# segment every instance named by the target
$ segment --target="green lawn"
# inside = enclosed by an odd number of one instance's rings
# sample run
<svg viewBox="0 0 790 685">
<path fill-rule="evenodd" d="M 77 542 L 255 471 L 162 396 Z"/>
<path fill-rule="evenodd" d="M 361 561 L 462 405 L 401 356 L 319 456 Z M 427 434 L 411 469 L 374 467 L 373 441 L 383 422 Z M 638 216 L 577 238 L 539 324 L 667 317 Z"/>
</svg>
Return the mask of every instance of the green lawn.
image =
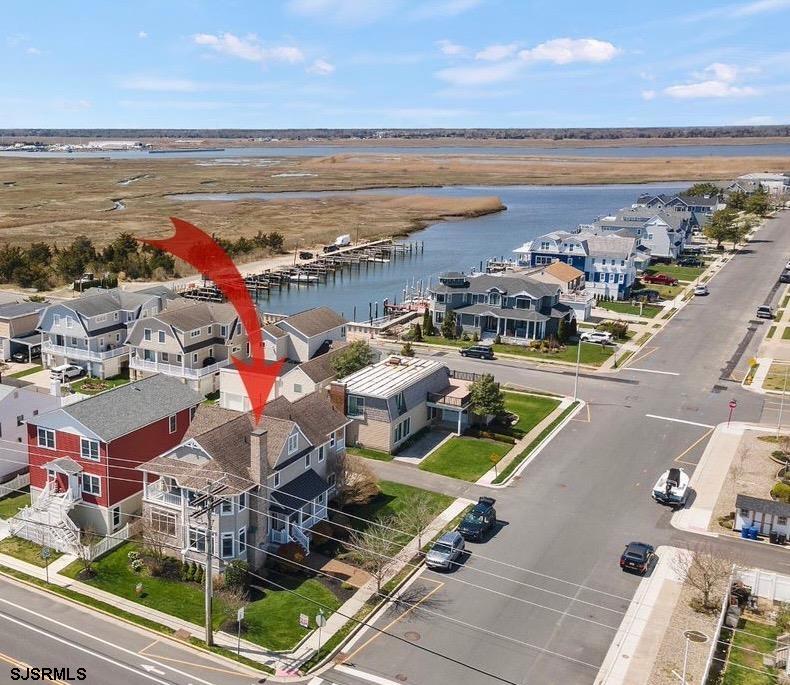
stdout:
<svg viewBox="0 0 790 685">
<path fill-rule="evenodd" d="M 646 273 L 653 274 L 662 273 L 667 275 L 680 281 L 692 281 L 699 277 L 705 271 L 705 267 L 691 267 L 679 266 L 675 264 L 657 264 L 646 269 Z"/>
<path fill-rule="evenodd" d="M 129 383 L 129 378 L 128 369 L 121 374 L 109 378 L 103 379 L 92 377 L 85 377 L 71 384 L 72 391 L 84 394 L 92 395 Z"/>
<path fill-rule="evenodd" d="M 10 373 L 10 377 L 16 378 L 20 378 L 37 372 L 42 370 L 44 366 L 37 365 L 30 368 L 11 374 Z"/>
<path fill-rule="evenodd" d="M 661 307 L 644 304 L 641 309 L 639 304 L 634 305 L 629 301 L 599 301 L 595 306 L 618 313 L 640 316 L 647 318 L 653 318 L 661 311 Z"/>
<path fill-rule="evenodd" d="M 776 671 L 763 665 L 762 656 L 773 652 L 779 631 L 776 627 L 744 619 L 739 627 L 742 632 L 736 632 L 733 638 L 727 665 L 723 675 L 722 685 L 775 685 L 776 677 L 767 674 L 775 674 Z M 768 673 L 759 673 L 748 669 L 754 669 Z"/>
<path fill-rule="evenodd" d="M 429 456 L 420 463 L 420 469 L 472 482 L 476 481 L 489 470 L 511 449 L 511 445 L 491 440 L 459 437 L 455 437 L 446 442 Z"/>
<path fill-rule="evenodd" d="M 505 405 L 507 410 L 518 415 L 520 420 L 513 426 L 513 435 L 518 438 L 523 437 L 555 409 L 559 404 L 559 400 L 553 398 L 509 392 L 505 392 Z"/>
<path fill-rule="evenodd" d="M 763 384 L 763 388 L 767 390 L 773 390 L 784 391 L 786 382 L 788 390 L 790 390 L 790 366 L 785 364 L 771 363 L 768 373 L 765 378 Z"/>
<path fill-rule="evenodd" d="M 556 353 L 544 353 L 540 351 L 531 349 L 527 346 L 504 344 L 493 344 L 494 352 L 516 355 L 538 360 L 549 360 L 576 363 L 577 349 L 575 344 L 570 343 Z M 595 366 L 599 366 L 610 357 L 614 350 L 612 346 L 603 346 L 593 343 L 581 343 L 581 363 Z M 464 341 L 456 339 L 446 339 L 439 336 L 424 336 L 423 343 L 434 344 L 456 347 L 467 347 L 472 345 L 472 341 Z"/>
<path fill-rule="evenodd" d="M 9 555 L 21 560 L 42 568 L 46 567 L 50 563 L 62 555 L 54 549 L 50 549 L 50 556 L 47 562 L 41 556 L 42 547 L 34 543 L 24 539 L 11 536 L 0 541 L 0 553 Z"/>
<path fill-rule="evenodd" d="M 363 447 L 347 447 L 346 449 L 347 453 L 353 455 L 381 461 L 390 461 L 393 459 L 393 455 L 382 451 Z"/>
<path fill-rule="evenodd" d="M 30 495 L 28 490 L 27 492 L 18 493 L 7 496 L 0 500 L 0 519 L 7 519 L 12 517 L 21 509 L 30 504 Z"/>
<path fill-rule="evenodd" d="M 307 579 L 301 576 L 285 577 L 270 573 L 269 578 L 288 589 L 267 589 L 263 597 L 246 605 L 245 618 L 248 627 L 245 637 L 251 641 L 273 650 L 286 650 L 292 648 L 308 631 L 299 627 L 299 613 L 307 613 L 312 618 L 320 607 L 308 600 L 313 599 L 325 607 L 324 612 L 327 617 L 340 606 L 340 602 L 330 589 L 315 579 Z M 94 563 L 95 577 L 82 581 L 110 593 L 202 626 L 204 619 L 204 605 L 203 586 L 197 583 L 167 580 L 133 572 L 129 563 L 128 552 L 137 548 L 136 543 L 125 543 Z M 220 598 L 215 598 L 213 624 L 216 629 L 227 619 L 226 606 Z M 79 562 L 74 562 L 64 569 L 63 574 L 74 579 L 78 576 L 82 568 Z M 139 598 L 135 593 L 136 583 L 143 583 L 143 594 Z M 262 581 L 253 584 L 266 588 L 266 582 Z"/>
<path fill-rule="evenodd" d="M 790 339 L 790 327 L 786 327 L 783 332 L 782 337 L 782 339 Z M 772 329 L 776 327 L 771 327 Z"/>
</svg>

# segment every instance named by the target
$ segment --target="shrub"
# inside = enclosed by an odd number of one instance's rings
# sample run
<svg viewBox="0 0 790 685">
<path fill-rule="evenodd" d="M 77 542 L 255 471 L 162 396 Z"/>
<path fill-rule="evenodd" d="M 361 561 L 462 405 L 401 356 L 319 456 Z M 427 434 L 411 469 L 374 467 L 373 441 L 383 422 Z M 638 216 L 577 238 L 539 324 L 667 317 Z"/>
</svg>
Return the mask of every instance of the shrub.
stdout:
<svg viewBox="0 0 790 685">
<path fill-rule="evenodd" d="M 196 564 L 195 577 L 195 582 L 200 583 L 204 581 L 205 572 L 203 566 Z"/>
<path fill-rule="evenodd" d="M 605 321 L 597 326 L 597 330 L 608 331 L 616 338 L 621 340 L 626 338 L 628 333 L 628 323 L 624 321 Z"/>
<path fill-rule="evenodd" d="M 501 335 L 498 334 L 495 336 L 494 343 L 498 345 L 502 343 Z"/>
<path fill-rule="evenodd" d="M 464 331 L 461 337 L 461 340 L 467 342 L 471 339 L 466 331 Z"/>
<path fill-rule="evenodd" d="M 140 556 L 139 552 L 132 550 L 133 551 L 129 551 L 127 555 L 130 561 L 133 561 L 139 558 Z"/>
<path fill-rule="evenodd" d="M 276 565 L 283 573 L 287 574 L 296 572 L 301 574 L 305 570 L 303 566 L 305 558 L 305 553 L 301 546 L 294 542 L 290 542 L 279 546 L 276 553 Z"/>
<path fill-rule="evenodd" d="M 241 590 L 246 591 L 249 579 L 249 567 L 247 562 L 242 560 L 237 559 L 230 562 L 225 569 L 224 580 L 224 584 L 226 588 L 234 590 Z"/>
<path fill-rule="evenodd" d="M 331 522 L 334 523 L 334 537 L 343 539 L 349 534 L 349 530 L 351 527 L 351 518 L 345 514 L 338 512 L 331 512 L 330 517 Z"/>
<path fill-rule="evenodd" d="M 171 557 L 164 557 L 160 558 L 149 558 L 145 561 L 152 576 L 156 576 L 171 580 L 180 579 L 183 565 L 178 559 Z"/>
<path fill-rule="evenodd" d="M 399 354 L 404 357 L 415 357 L 415 352 L 411 343 L 412 342 L 407 341 L 403 345 Z"/>
<path fill-rule="evenodd" d="M 330 541 L 335 535 L 334 527 L 327 521 L 321 521 L 313 527 L 311 531 L 312 535 L 312 541 L 316 546 L 320 546 Z"/>
<path fill-rule="evenodd" d="M 134 559 L 131 563 L 132 570 L 136 573 L 140 573 L 145 566 L 144 562 L 140 559 Z"/>
<path fill-rule="evenodd" d="M 480 338 L 480 337 L 477 331 L 476 330 L 473 334 L 472 338 L 472 342 L 476 342 L 475 343 L 479 342 Z"/>
<path fill-rule="evenodd" d="M 790 504 L 790 485 L 782 482 L 778 482 L 771 488 L 771 496 L 775 499 L 782 502 Z"/>
</svg>

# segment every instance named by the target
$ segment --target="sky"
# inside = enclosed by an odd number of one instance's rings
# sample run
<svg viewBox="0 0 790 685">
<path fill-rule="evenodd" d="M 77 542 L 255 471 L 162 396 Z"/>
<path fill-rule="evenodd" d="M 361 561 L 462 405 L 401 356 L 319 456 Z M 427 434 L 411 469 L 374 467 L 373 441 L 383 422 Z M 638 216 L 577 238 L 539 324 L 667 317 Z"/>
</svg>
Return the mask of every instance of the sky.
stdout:
<svg viewBox="0 0 790 685">
<path fill-rule="evenodd" d="M 790 0 L 757 0 L 729 3 L 667 1 L 455 0 L 137 0 L 133 2 L 30 0 L 4 5 L 0 39 L 0 128 L 333 128 L 686 126 L 790 123 Z"/>
</svg>

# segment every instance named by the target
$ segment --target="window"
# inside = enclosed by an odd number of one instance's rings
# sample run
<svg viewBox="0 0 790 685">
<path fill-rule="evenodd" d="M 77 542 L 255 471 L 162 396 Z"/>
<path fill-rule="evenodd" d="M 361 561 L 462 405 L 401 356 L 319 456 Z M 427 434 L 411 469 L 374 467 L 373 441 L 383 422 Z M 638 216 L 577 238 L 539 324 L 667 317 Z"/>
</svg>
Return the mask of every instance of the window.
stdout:
<svg viewBox="0 0 790 685">
<path fill-rule="evenodd" d="M 619 265 L 624 266 L 625 266 L 625 260 L 621 260 L 621 264 Z"/>
<path fill-rule="evenodd" d="M 200 329 L 197 329 L 190 331 L 190 337 L 198 337 L 200 334 Z"/>
<path fill-rule="evenodd" d="M 65 322 L 66 328 L 72 328 L 73 326 L 73 320 L 72 318 L 67 316 L 65 319 Z"/>
<path fill-rule="evenodd" d="M 335 436 L 335 432 L 332 432 L 330 436 L 330 447 L 333 448 L 335 447 L 335 443 L 336 441 Z"/>
<path fill-rule="evenodd" d="M 206 329 L 206 334 L 210 336 L 211 335 L 212 335 L 213 328 L 210 324 Z"/>
<path fill-rule="evenodd" d="M 119 318 L 119 314 L 117 311 L 113 313 L 113 320 L 117 321 Z"/>
<path fill-rule="evenodd" d="M 98 441 L 82 438 L 80 442 L 81 446 L 81 450 L 80 452 L 82 458 L 91 460 L 98 461 L 100 457 L 99 452 L 99 445 Z"/>
<path fill-rule="evenodd" d="M 172 415 L 168 417 L 169 425 L 169 433 L 171 434 L 176 432 L 177 428 L 177 415 Z"/>
<path fill-rule="evenodd" d="M 303 391 L 302 385 L 297 383 L 294 383 L 293 388 L 294 393 L 301 394 Z"/>
<path fill-rule="evenodd" d="M 408 436 L 410 431 L 410 418 L 405 419 L 405 420 L 398 424 L 395 430 L 395 434 L 394 441 L 397 442 L 404 438 Z"/>
<path fill-rule="evenodd" d="M 280 486 L 280 474 L 279 472 L 275 472 L 274 477 L 274 488 L 276 488 Z"/>
<path fill-rule="evenodd" d="M 23 425 L 24 423 L 24 415 L 17 415 L 16 420 L 17 425 L 18 427 Z"/>
<path fill-rule="evenodd" d="M 53 317 L 53 324 L 54 326 L 58 326 L 60 323 L 61 318 L 59 314 L 54 314 Z"/>
<path fill-rule="evenodd" d="M 287 450 L 288 448 L 288 454 L 291 454 L 297 450 L 298 446 L 298 434 L 294 433 L 288 437 Z"/>
<path fill-rule="evenodd" d="M 247 546 L 247 530 L 245 526 L 238 531 L 239 555 L 245 554 Z"/>
<path fill-rule="evenodd" d="M 243 332 L 243 327 L 241 323 L 239 321 L 236 325 L 236 333 L 237 335 L 241 335 Z"/>
<path fill-rule="evenodd" d="M 178 354 L 176 358 L 176 361 L 179 363 L 181 363 L 183 359 L 181 354 Z"/>
<path fill-rule="evenodd" d="M 743 508 L 741 508 L 740 513 L 741 516 L 744 517 L 748 518 L 750 514 L 750 513 L 749 509 Z"/>
<path fill-rule="evenodd" d="M 224 338 L 227 337 L 227 326 L 225 325 L 221 325 L 220 328 L 220 336 Z"/>
<path fill-rule="evenodd" d="M 399 416 L 406 412 L 406 405 L 404 392 L 400 392 L 396 397 L 396 406 Z"/>
<path fill-rule="evenodd" d="M 82 491 L 87 494 L 98 496 L 101 496 L 101 481 L 99 476 L 88 474 L 82 474 Z"/>
<path fill-rule="evenodd" d="M 120 333 L 116 333 L 115 337 L 115 341 L 119 343 L 121 338 Z"/>
<path fill-rule="evenodd" d="M 197 408 L 198 407 L 194 406 L 190 408 L 190 421 L 194 419 L 196 412 Z"/>
<path fill-rule="evenodd" d="M 117 528 L 120 524 L 121 520 L 121 514 L 120 507 L 114 507 L 112 510 L 112 527 L 113 529 Z"/>
<path fill-rule="evenodd" d="M 345 338 L 346 336 L 346 327 L 344 326 L 342 326 L 340 330 L 340 334 L 342 338 Z"/>
<path fill-rule="evenodd" d="M 602 258 L 602 265 L 606 265 L 606 261 L 608 261 L 604 258 L 603 260 Z"/>
<path fill-rule="evenodd" d="M 324 461 L 325 457 L 325 445 L 320 445 L 318 451 L 318 461 L 319 463 Z"/>
<path fill-rule="evenodd" d="M 161 352 L 160 355 L 162 361 L 164 362 L 168 362 L 169 360 L 169 354 L 166 352 Z"/>
<path fill-rule="evenodd" d="M 443 320 L 443 312 L 437 312 L 436 311 L 435 316 L 436 323 L 441 323 Z"/>
<path fill-rule="evenodd" d="M 777 525 L 786 525 L 787 523 L 787 517 L 783 516 L 778 516 Z"/>
<path fill-rule="evenodd" d="M 43 447 L 49 449 L 55 449 L 55 432 L 52 430 L 39 427 L 37 430 L 37 443 L 39 447 Z"/>
<path fill-rule="evenodd" d="M 198 363 L 198 353 L 193 353 L 192 360 L 194 364 Z"/>
<path fill-rule="evenodd" d="M 310 468 L 311 462 L 311 454 L 309 451 L 306 455 L 305 453 L 304 461 L 304 465 L 305 469 L 306 469 Z"/>
<path fill-rule="evenodd" d="M 190 527 L 189 530 L 189 547 L 199 552 L 206 552 L 206 533 L 205 529 L 201 529 Z"/>
<path fill-rule="evenodd" d="M 233 514 L 233 504 L 232 500 L 228 499 L 229 500 L 222 500 L 221 504 L 220 511 L 222 515 Z"/>
<path fill-rule="evenodd" d="M 163 331 L 158 331 L 158 342 L 161 343 L 165 343 L 165 332 Z"/>
<path fill-rule="evenodd" d="M 360 417 L 364 416 L 364 398 L 356 395 L 348 395 L 348 415 L 354 417 Z"/>
<path fill-rule="evenodd" d="M 246 356 L 250 356 L 250 344 L 248 341 L 245 346 L 245 350 Z"/>
<path fill-rule="evenodd" d="M 239 511 L 243 511 L 246 508 L 247 504 L 247 494 L 246 492 L 242 492 L 239 496 L 238 501 L 238 507 Z"/>
<path fill-rule="evenodd" d="M 99 323 L 104 322 L 108 319 L 106 314 L 102 314 L 95 317 L 95 321 Z"/>
<path fill-rule="evenodd" d="M 170 536 L 176 536 L 176 517 L 175 513 L 158 510 L 151 510 L 150 522 L 151 526 L 154 531 Z"/>
<path fill-rule="evenodd" d="M 77 338 L 75 337 L 71 337 L 71 344 L 72 346 L 76 346 L 77 344 Z"/>
<path fill-rule="evenodd" d="M 151 341 L 152 337 L 152 330 L 147 328 L 145 329 L 144 330 L 144 340 L 147 341 Z"/>
</svg>

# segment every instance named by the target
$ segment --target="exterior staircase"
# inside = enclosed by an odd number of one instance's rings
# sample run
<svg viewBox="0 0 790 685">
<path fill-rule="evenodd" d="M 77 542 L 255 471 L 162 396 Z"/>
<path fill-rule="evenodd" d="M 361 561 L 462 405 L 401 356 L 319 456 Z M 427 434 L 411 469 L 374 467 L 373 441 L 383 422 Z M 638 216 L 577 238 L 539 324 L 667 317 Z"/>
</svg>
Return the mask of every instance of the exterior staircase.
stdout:
<svg viewBox="0 0 790 685">
<path fill-rule="evenodd" d="M 13 535 L 29 540 L 39 545 L 53 548 L 62 553 L 79 555 L 83 549 L 80 540 L 80 530 L 67 514 L 77 502 L 71 490 L 61 493 L 54 492 L 52 483 L 48 483 L 33 504 L 22 509 L 9 521 L 9 532 Z"/>
</svg>

